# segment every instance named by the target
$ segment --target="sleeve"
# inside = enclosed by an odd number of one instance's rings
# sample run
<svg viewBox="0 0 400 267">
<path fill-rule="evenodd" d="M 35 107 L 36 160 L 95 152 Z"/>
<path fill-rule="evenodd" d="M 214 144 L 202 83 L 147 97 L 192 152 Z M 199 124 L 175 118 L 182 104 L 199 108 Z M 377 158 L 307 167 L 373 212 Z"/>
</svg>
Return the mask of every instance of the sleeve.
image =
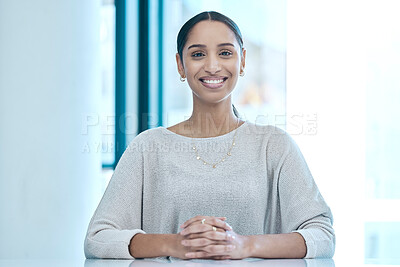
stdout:
<svg viewBox="0 0 400 267">
<path fill-rule="evenodd" d="M 333 217 L 330 209 L 322 197 L 303 156 L 299 148 L 295 142 L 286 132 L 282 131 L 278 136 L 278 144 L 281 156 L 277 162 L 278 190 L 283 234 L 284 233 L 296 232 L 302 235 L 306 243 L 307 251 L 305 258 L 331 258 L 335 250 L 335 234 L 333 228 Z"/>
<path fill-rule="evenodd" d="M 86 258 L 135 259 L 130 255 L 129 248 L 130 240 L 138 233 L 146 233 L 141 229 L 142 213 L 142 195 L 143 173 L 143 163 L 142 154 L 139 150 L 135 140 L 137 136 L 131 143 L 125 151 L 119 161 L 113 175 L 97 208 L 89 224 L 84 243 L 84 250 Z"/>
</svg>

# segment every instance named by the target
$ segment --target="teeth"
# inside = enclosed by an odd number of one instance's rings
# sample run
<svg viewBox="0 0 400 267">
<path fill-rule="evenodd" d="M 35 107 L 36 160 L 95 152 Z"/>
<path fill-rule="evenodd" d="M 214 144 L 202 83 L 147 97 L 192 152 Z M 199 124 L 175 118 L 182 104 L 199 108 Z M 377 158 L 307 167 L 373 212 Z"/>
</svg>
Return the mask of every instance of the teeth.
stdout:
<svg viewBox="0 0 400 267">
<path fill-rule="evenodd" d="M 222 79 L 220 80 L 203 80 L 203 82 L 208 83 L 216 84 L 221 83 L 225 80 Z"/>
</svg>

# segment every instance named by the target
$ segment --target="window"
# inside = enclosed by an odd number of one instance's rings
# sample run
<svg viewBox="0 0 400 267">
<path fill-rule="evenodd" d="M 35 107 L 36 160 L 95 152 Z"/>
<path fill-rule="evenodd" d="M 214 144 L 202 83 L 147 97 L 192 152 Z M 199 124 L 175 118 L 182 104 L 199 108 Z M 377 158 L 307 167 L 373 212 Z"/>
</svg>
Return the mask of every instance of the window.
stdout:
<svg viewBox="0 0 400 267">
<path fill-rule="evenodd" d="M 398 124 L 400 113 L 399 99 L 400 47 L 400 19 L 396 12 L 398 5 L 396 1 L 366 2 L 351 1 L 330 3 L 322 1 L 288 1 L 287 109 L 289 115 L 299 111 L 317 114 L 317 132 L 313 135 L 295 135 L 294 137 L 302 150 L 322 194 L 332 209 L 337 240 L 335 263 L 339 265 L 358 266 L 364 264 L 398 264 L 400 260 L 399 252 L 400 218 L 399 208 L 400 204 L 399 182 L 400 170 L 397 153 L 400 148 L 400 128 Z"/>
<path fill-rule="evenodd" d="M 366 183 L 366 203 L 369 208 L 369 214 L 365 220 L 365 258 L 367 263 L 395 264 L 400 262 L 400 242 L 400 186 L 400 169 L 398 153 L 400 149 L 400 127 L 399 123 L 400 113 L 399 101 L 400 97 L 400 84 L 399 80 L 400 66 L 400 31 L 399 27 L 400 19 L 395 11 L 397 3 L 387 1 L 377 4 L 369 4 L 371 14 L 374 14 L 375 19 L 367 22 L 369 34 L 366 39 L 366 61 L 367 65 L 366 98 Z"/>
<path fill-rule="evenodd" d="M 101 90 L 102 92 L 101 113 L 99 115 L 99 121 L 101 125 L 101 132 L 102 142 L 101 149 L 103 166 L 108 167 L 113 166 L 115 158 L 115 150 L 114 146 L 115 140 L 115 66 L 115 6 L 113 0 L 103 0 L 101 8 L 100 40 L 101 42 L 101 68 L 102 86 Z"/>
</svg>

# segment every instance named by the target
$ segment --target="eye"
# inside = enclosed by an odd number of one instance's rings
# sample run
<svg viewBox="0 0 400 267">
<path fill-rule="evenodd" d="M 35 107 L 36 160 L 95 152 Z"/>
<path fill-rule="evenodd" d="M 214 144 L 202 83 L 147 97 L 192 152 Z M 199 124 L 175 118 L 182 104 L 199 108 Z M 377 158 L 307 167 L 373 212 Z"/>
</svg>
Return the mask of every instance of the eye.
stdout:
<svg viewBox="0 0 400 267">
<path fill-rule="evenodd" d="M 191 55 L 193 57 L 198 57 L 196 58 L 204 56 L 204 53 L 200 52 L 196 52 Z"/>
<path fill-rule="evenodd" d="M 223 51 L 220 53 L 220 55 L 225 56 L 231 56 L 232 54 L 233 53 L 227 50 Z"/>
</svg>

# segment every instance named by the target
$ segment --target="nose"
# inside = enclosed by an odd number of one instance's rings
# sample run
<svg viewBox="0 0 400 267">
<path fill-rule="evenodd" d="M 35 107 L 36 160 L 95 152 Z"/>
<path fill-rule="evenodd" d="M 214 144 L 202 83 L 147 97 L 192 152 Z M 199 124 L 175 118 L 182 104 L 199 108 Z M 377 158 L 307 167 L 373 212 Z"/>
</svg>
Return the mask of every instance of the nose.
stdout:
<svg viewBox="0 0 400 267">
<path fill-rule="evenodd" d="M 204 70 L 209 73 L 212 74 L 214 74 L 220 71 L 221 69 L 221 67 L 218 58 L 215 56 L 208 56 L 205 63 Z"/>
</svg>

